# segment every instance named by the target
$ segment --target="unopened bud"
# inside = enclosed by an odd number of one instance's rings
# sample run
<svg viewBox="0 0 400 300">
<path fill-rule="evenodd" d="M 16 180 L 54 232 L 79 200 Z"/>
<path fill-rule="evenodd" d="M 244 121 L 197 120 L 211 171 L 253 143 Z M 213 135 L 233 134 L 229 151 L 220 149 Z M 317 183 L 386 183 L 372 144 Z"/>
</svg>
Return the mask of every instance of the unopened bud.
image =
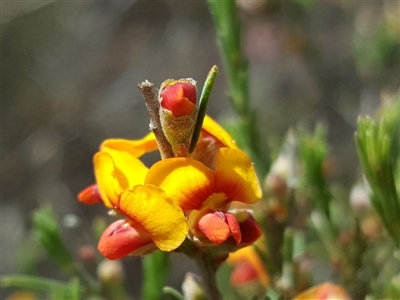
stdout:
<svg viewBox="0 0 400 300">
<path fill-rule="evenodd" d="M 176 156 L 186 156 L 188 146 L 196 123 L 197 113 L 198 110 L 196 106 L 196 82 L 192 79 L 188 78 L 175 81 L 170 79 L 165 81 L 161 86 L 159 95 L 160 109 L 160 119 L 163 131 L 168 141 L 171 145 Z"/>
<path fill-rule="evenodd" d="M 163 83 L 161 87 L 160 94 L 160 103 L 163 108 L 171 112 L 176 118 L 181 117 L 187 115 L 191 115 L 195 107 L 196 103 L 196 89 L 195 82 L 190 79 L 183 79 L 176 81 L 172 80 L 168 80 Z"/>
</svg>

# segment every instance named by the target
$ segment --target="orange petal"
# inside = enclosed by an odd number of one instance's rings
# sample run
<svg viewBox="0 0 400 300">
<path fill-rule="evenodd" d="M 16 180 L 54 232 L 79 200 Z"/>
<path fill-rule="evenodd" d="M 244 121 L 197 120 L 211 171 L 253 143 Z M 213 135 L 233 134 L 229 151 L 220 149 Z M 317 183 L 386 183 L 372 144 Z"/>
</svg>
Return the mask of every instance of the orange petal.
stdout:
<svg viewBox="0 0 400 300">
<path fill-rule="evenodd" d="M 230 235 L 230 229 L 228 225 L 225 220 L 221 216 L 221 212 L 213 212 L 204 215 L 198 222 L 198 227 L 203 234 L 214 244 L 216 245 L 220 244 L 226 240 Z"/>
<path fill-rule="evenodd" d="M 122 213 L 124 214 L 146 231 L 158 248 L 164 251 L 171 251 L 179 247 L 185 238 L 188 232 L 188 227 L 186 219 L 183 212 L 179 206 L 167 196 L 167 194 L 158 187 L 150 185 L 143 186 L 138 185 L 129 190 L 125 190 L 122 194 L 118 206 Z"/>
<path fill-rule="evenodd" d="M 118 220 L 110 225 L 104 232 L 101 237 L 98 246 L 99 251 L 107 258 L 111 260 L 119 259 L 129 254 L 135 250 L 148 244 L 152 243 L 151 237 L 144 232 L 144 231 L 139 228 L 135 228 L 131 226 L 129 222 L 125 220 Z"/>
<path fill-rule="evenodd" d="M 94 185 L 91 185 L 86 188 L 78 194 L 78 200 L 83 203 L 88 204 L 95 204 L 101 202 L 103 202 L 100 196 L 100 195 L 97 184 L 92 184 Z"/>
<path fill-rule="evenodd" d="M 221 148 L 217 154 L 215 180 L 216 188 L 216 192 L 221 192 L 226 194 L 230 201 L 238 201 L 251 204 L 257 202 L 261 197 L 261 190 L 254 167 L 248 156 L 243 152 L 237 149 Z"/>
<path fill-rule="evenodd" d="M 148 172 L 145 182 L 147 184 L 152 184 L 159 187 L 185 211 L 199 208 L 202 204 L 213 192 L 214 172 L 206 167 L 201 163 L 195 160 L 187 158 L 173 158 L 163 160 L 153 165 Z"/>
<path fill-rule="evenodd" d="M 222 143 L 226 147 L 237 149 L 239 149 L 238 148 L 235 142 L 229 134 L 216 122 L 210 117 L 206 114 L 203 125 L 202 129 L 206 131 L 212 135 Z"/>
</svg>

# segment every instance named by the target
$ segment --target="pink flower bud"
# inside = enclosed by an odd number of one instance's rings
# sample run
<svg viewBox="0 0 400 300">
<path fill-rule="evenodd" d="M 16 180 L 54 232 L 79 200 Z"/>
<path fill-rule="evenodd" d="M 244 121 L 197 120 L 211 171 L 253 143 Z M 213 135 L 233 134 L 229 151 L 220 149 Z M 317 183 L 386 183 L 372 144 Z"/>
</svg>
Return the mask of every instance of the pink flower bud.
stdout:
<svg viewBox="0 0 400 300">
<path fill-rule="evenodd" d="M 160 95 L 161 106 L 165 109 L 169 110 L 175 117 L 179 117 L 187 115 L 191 115 L 196 104 L 196 87 L 191 81 L 187 80 L 180 80 L 178 81 L 168 81 L 162 88 Z"/>
</svg>

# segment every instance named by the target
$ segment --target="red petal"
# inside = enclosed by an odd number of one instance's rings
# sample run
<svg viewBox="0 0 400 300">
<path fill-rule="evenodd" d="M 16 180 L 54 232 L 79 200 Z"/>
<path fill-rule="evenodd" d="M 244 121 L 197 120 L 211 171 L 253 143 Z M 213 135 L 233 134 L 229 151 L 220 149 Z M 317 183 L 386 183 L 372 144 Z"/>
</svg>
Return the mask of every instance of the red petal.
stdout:
<svg viewBox="0 0 400 300">
<path fill-rule="evenodd" d="M 175 117 L 179 117 L 185 115 L 190 115 L 192 112 L 196 103 L 196 89 L 194 85 L 188 82 L 176 82 L 165 86 L 162 90 L 160 94 L 160 98 L 162 98 L 161 104 L 163 108 L 170 110 Z"/>
<path fill-rule="evenodd" d="M 262 234 L 261 230 L 257 222 L 251 214 L 249 213 L 247 218 L 242 222 L 239 223 L 240 228 L 242 236 L 242 238 L 240 244 L 242 246 L 249 245 L 255 242 Z"/>
<path fill-rule="evenodd" d="M 242 235 L 240 226 L 235 216 L 229 213 L 224 213 L 227 223 L 230 229 L 231 234 L 235 240 L 238 245 L 241 241 Z"/>
<path fill-rule="evenodd" d="M 83 190 L 78 194 L 78 200 L 83 203 L 88 204 L 95 204 L 100 202 L 102 203 L 103 202 L 100 196 L 98 189 L 97 184 L 92 184 L 94 185 L 89 186 Z"/>
<path fill-rule="evenodd" d="M 144 231 L 137 228 L 132 227 L 130 223 L 126 220 L 118 220 L 110 225 L 104 232 L 101 237 L 98 245 L 98 249 L 107 259 L 114 260 L 122 258 L 135 250 L 148 244 L 152 243 L 152 241 L 148 235 Z"/>
</svg>

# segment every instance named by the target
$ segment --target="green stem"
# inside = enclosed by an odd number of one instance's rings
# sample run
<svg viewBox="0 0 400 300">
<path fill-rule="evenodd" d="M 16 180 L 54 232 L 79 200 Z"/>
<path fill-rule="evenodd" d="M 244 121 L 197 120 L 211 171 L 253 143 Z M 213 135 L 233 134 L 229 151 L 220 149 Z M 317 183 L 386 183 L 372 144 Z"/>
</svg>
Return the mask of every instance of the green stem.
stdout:
<svg viewBox="0 0 400 300">
<path fill-rule="evenodd" d="M 160 299 L 163 293 L 163 288 L 165 284 L 168 275 L 169 265 L 169 253 L 158 251 L 150 255 L 147 255 L 142 258 L 143 265 L 144 281 L 142 287 L 142 299 L 155 300 Z"/>
<path fill-rule="evenodd" d="M 248 149 L 253 160 L 258 168 L 261 175 L 265 175 L 269 164 L 268 159 L 268 155 L 262 153 L 260 141 L 261 141 L 257 125 L 256 115 L 250 106 L 250 102 L 248 80 L 248 63 L 242 53 L 241 44 L 241 28 L 237 12 L 235 0 L 219 1 L 207 0 L 214 20 L 217 33 L 217 41 L 223 61 L 224 68 L 226 69 L 229 94 L 232 104 L 240 119 L 239 125 L 243 133 L 244 141 L 244 147 Z"/>
<path fill-rule="evenodd" d="M 218 267 L 213 260 L 212 255 L 208 252 L 206 252 L 194 257 L 202 277 L 204 285 L 208 294 L 208 299 L 213 300 L 221 300 L 222 296 L 218 288 L 216 278 L 216 272 Z"/>
</svg>

